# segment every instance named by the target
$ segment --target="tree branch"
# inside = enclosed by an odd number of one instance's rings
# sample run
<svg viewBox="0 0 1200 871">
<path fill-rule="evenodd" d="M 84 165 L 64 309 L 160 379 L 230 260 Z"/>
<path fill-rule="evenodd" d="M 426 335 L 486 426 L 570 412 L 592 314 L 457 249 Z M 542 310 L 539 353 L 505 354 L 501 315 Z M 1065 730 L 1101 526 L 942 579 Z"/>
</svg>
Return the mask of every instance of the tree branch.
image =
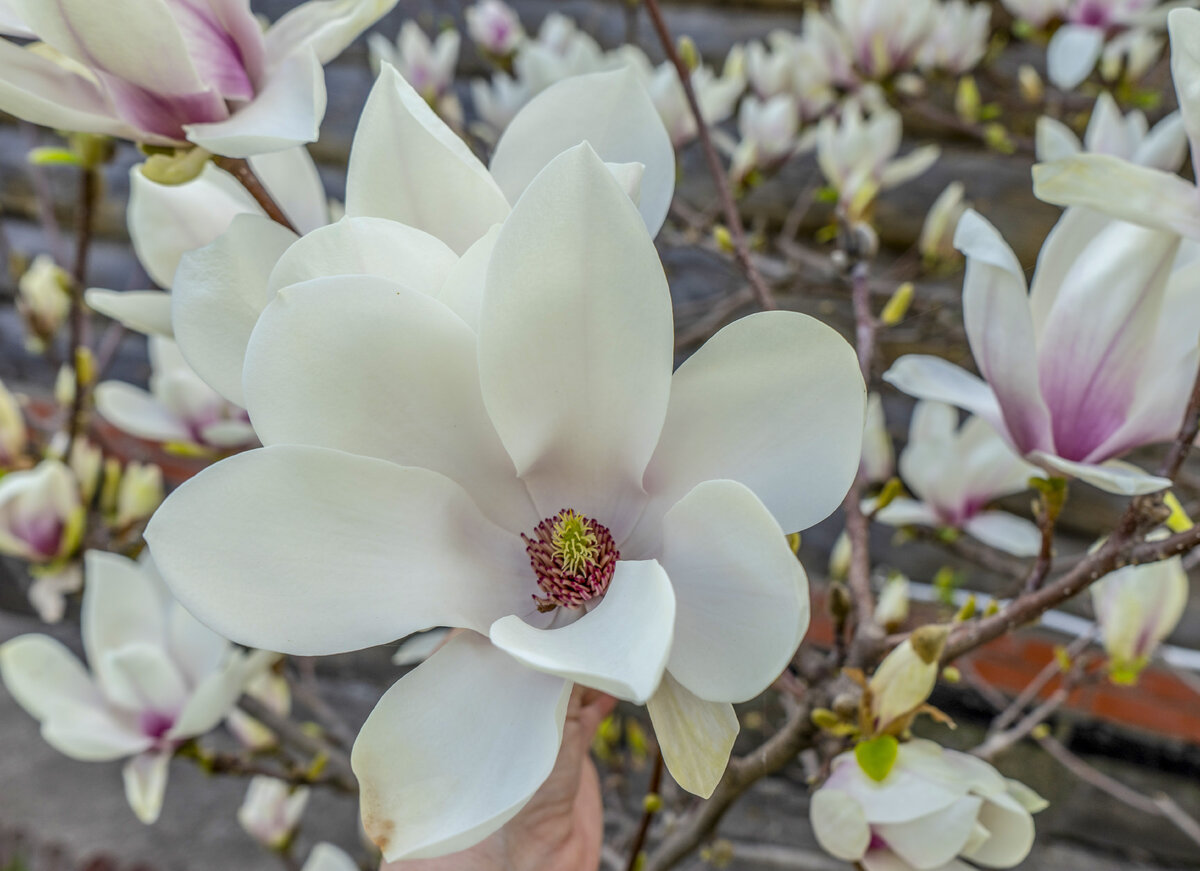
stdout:
<svg viewBox="0 0 1200 871">
<path fill-rule="evenodd" d="M 268 216 L 277 223 L 299 235 L 299 232 L 245 159 L 216 156 L 212 160 L 218 167 L 230 173 L 251 195 Z"/>
</svg>

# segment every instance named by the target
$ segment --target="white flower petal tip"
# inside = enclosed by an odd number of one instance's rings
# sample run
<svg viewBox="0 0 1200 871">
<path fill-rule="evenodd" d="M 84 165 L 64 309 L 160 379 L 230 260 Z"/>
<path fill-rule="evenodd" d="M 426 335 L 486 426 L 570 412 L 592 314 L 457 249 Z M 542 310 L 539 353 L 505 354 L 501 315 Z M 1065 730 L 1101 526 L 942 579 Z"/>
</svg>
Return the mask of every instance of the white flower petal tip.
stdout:
<svg viewBox="0 0 1200 871">
<path fill-rule="evenodd" d="M 169 294 L 153 290 L 121 292 L 91 287 L 85 293 L 85 300 L 88 306 L 97 312 L 115 320 L 127 328 L 139 333 L 169 337 L 173 335 L 170 317 L 171 303 Z"/>
<path fill-rule="evenodd" d="M 1050 473 L 1077 479 L 1110 493 L 1129 496 L 1144 495 L 1161 491 L 1172 486 L 1172 480 L 1147 473 L 1127 463 L 1113 461 L 1097 464 L 1070 461 L 1042 452 L 1033 452 L 1027 458 L 1032 462 L 1041 466 Z"/>
<path fill-rule="evenodd" d="M 341 849 L 330 843 L 318 843 L 312 850 L 301 871 L 359 871 L 359 865 L 347 854 Z"/>
<path fill-rule="evenodd" d="M 723 777 L 740 725 L 732 704 L 703 701 L 681 685 L 667 672 L 657 690 L 647 703 L 656 738 L 659 742 L 666 766 L 680 787 L 702 798 L 709 798 Z"/>
</svg>

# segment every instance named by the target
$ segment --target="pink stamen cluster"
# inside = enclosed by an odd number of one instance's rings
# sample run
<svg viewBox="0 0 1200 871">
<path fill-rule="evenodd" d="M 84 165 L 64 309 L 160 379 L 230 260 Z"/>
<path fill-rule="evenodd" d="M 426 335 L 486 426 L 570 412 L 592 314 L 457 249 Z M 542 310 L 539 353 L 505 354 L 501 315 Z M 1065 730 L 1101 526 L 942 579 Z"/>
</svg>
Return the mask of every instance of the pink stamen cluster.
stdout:
<svg viewBox="0 0 1200 871">
<path fill-rule="evenodd" d="M 554 516 L 543 520 L 535 527 L 533 537 L 522 535 L 539 586 L 546 596 L 532 596 L 540 612 L 548 612 L 559 606 L 577 608 L 607 592 L 620 556 L 609 530 L 604 526 L 569 509 L 564 509 Z M 564 552 L 562 533 L 567 524 L 581 524 L 588 536 L 589 545 L 586 559 L 580 560 L 577 553 Z"/>
</svg>

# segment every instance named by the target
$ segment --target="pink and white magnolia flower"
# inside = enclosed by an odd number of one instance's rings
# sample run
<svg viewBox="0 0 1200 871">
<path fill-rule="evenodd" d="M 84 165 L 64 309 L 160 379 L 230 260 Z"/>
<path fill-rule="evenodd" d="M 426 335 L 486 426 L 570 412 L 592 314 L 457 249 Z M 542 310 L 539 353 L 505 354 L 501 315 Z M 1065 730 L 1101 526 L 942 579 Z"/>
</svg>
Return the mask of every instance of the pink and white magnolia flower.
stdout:
<svg viewBox="0 0 1200 871">
<path fill-rule="evenodd" d="M 293 837 L 305 810 L 310 796 L 310 789 L 302 786 L 294 788 L 286 782 L 272 777 L 259 775 L 252 778 L 237 814 L 238 821 L 244 831 L 267 848 L 278 850 L 286 847 Z"/>
<path fill-rule="evenodd" d="M 595 150 L 585 142 L 560 154 L 531 181 L 494 237 L 488 262 L 461 290 L 476 297 L 470 322 L 429 288 L 416 253 L 368 275 L 345 275 L 340 249 L 309 250 L 308 272 L 276 293 L 255 324 L 245 357 L 242 393 L 265 447 L 216 463 L 173 493 L 152 520 L 146 536 L 168 583 L 194 613 L 228 636 L 290 653 L 321 654 L 382 644 L 437 625 L 466 629 L 387 691 L 362 729 L 352 754 L 365 828 L 389 860 L 449 854 L 478 842 L 511 818 L 536 791 L 555 765 L 569 693 L 576 682 L 648 706 L 668 767 L 683 788 L 707 796 L 721 778 L 738 725 L 731 703 L 755 697 L 784 669 L 809 624 L 807 581 L 783 533 L 808 527 L 833 511 L 855 477 L 866 395 L 853 350 L 835 331 L 797 312 L 760 313 L 727 326 L 672 375 L 672 311 L 667 283 L 644 217 Z M 370 224 L 358 246 L 377 238 Z"/>
<path fill-rule="evenodd" d="M 920 46 L 917 57 L 917 63 L 923 70 L 939 70 L 955 75 L 960 75 L 973 69 L 985 55 L 989 45 L 991 33 L 991 7 L 985 2 L 968 3 L 964 0 L 948 0 L 938 6 L 935 16 L 935 23 Z"/>
<path fill-rule="evenodd" d="M 1019 260 L 994 227 L 973 210 L 960 219 L 955 244 L 967 257 L 963 302 L 966 334 L 983 380 L 942 359 L 923 355 L 903 356 L 885 375 L 885 380 L 913 396 L 947 402 L 971 412 L 991 424 L 1018 454 L 1053 475 L 1077 478 L 1114 493 L 1131 494 L 1155 492 L 1171 482 L 1113 460 L 1136 447 L 1172 439 L 1177 434 L 1200 357 L 1196 337 L 1200 332 L 1200 298 L 1194 293 L 1196 266 L 1189 263 L 1171 274 L 1179 246 L 1178 236 L 1115 221 L 1100 220 L 1085 210 L 1069 210 L 1044 243 L 1030 292 Z"/>
<path fill-rule="evenodd" d="M 483 166 L 465 144 L 392 67 L 385 67 L 367 101 L 352 149 L 347 184 L 346 219 L 300 237 L 265 217 L 241 214 L 213 244 L 183 256 L 172 294 L 174 334 L 187 361 L 210 386 L 243 408 L 242 372 L 245 349 L 259 315 L 281 287 L 323 274 L 314 264 L 337 262 L 341 271 L 386 276 L 409 263 L 419 264 L 420 280 L 409 277 L 409 284 L 432 289 L 472 327 L 478 322 L 478 295 L 472 288 L 480 279 L 496 237 L 493 227 L 507 218 L 513 204 L 538 171 L 564 149 L 587 140 L 637 194 L 645 225 L 655 233 L 664 222 L 673 193 L 675 176 L 674 151 L 650 100 L 634 73 L 627 70 L 577 77 L 560 83 L 531 101 L 508 128 L 493 153 L 490 168 Z"/>
<path fill-rule="evenodd" d="M 832 0 L 831 11 L 834 21 L 844 34 L 858 71 L 868 79 L 877 80 L 913 66 L 924 43 L 936 24 L 940 9 L 937 0 L 911 0 L 905 3 L 897 3 L 890 0 Z"/>
<path fill-rule="evenodd" d="M 35 564 L 48 564 L 61 561 L 70 556 L 79 545 L 83 533 L 84 513 L 78 482 L 69 468 L 57 459 L 46 459 L 30 470 L 11 472 L 0 478 L 0 553 L 26 560 Z"/>
<path fill-rule="evenodd" d="M 1109 152 L 1076 154 L 1034 166 L 1034 193 L 1040 199 L 1058 205 L 1084 206 L 1124 220 L 1180 234 L 1192 240 L 1200 240 L 1200 194 L 1194 182 L 1177 176 L 1167 160 L 1148 161 L 1143 166 L 1134 156 Z M 1183 124 L 1194 157 L 1200 147 L 1200 35 L 1200 11 L 1180 8 L 1172 10 L 1168 20 L 1171 44 L 1171 66 Z"/>
<path fill-rule="evenodd" d="M 816 11 L 810 9 L 805 16 L 805 30 L 798 36 L 785 30 L 776 30 L 767 35 L 766 43 L 750 42 L 744 49 L 746 77 L 757 96 L 765 101 L 784 94 L 792 97 L 801 116 L 806 119 L 816 118 L 832 104 L 836 96 L 833 86 L 834 74 L 825 56 L 824 46 L 819 46 L 811 35 L 809 23 L 815 16 L 824 21 Z M 848 58 L 842 66 L 849 67 Z"/>
<path fill-rule="evenodd" d="M 24 635 L 0 645 L 0 678 L 16 701 L 41 723 L 42 737 L 59 752 L 80 761 L 109 761 L 128 757 L 123 773 L 127 801 L 142 823 L 154 823 L 160 812 L 171 756 L 183 742 L 212 730 L 236 701 L 247 678 L 258 664 L 257 656 L 236 652 L 230 643 L 199 623 L 171 599 L 151 566 L 98 550 L 86 554 L 87 583 L 83 600 L 82 637 L 91 674 L 63 644 L 45 635 Z"/>
<path fill-rule="evenodd" d="M 40 39 L 49 49 L 29 49 L 0 39 L 0 109 L 35 124 L 71 131 L 104 134 L 155 145 L 198 145 L 214 153 L 240 158 L 315 141 L 327 104 L 322 65 L 335 58 L 354 39 L 395 5 L 396 0 L 311 0 L 290 11 L 264 33 L 247 0 L 7 0 L 15 21 L 5 22 L 9 34 Z"/>
<path fill-rule="evenodd" d="M 94 394 L 97 412 L 117 428 L 143 439 L 170 444 L 183 445 L 202 450 L 227 450 L 245 447 L 256 443 L 255 433 L 244 410 L 228 401 L 210 387 L 188 366 L 174 341 L 160 336 L 152 336 L 149 341 L 151 372 L 148 391 L 124 382 L 106 381 L 97 386 Z"/>
<path fill-rule="evenodd" d="M 517 13 L 502 0 L 481 0 L 464 10 L 468 33 L 474 43 L 490 55 L 501 58 L 511 55 L 527 37 Z"/>
<path fill-rule="evenodd" d="M 436 110 L 443 99 L 452 92 L 462 38 L 456 29 L 450 28 L 441 31 L 432 43 L 416 21 L 408 20 L 402 26 L 396 42 L 392 43 L 377 32 L 367 37 L 372 69 L 377 76 L 384 63 L 394 66 L 422 97 Z"/>
<path fill-rule="evenodd" d="M 1182 116 L 1178 111 L 1167 115 L 1151 129 L 1144 114 L 1137 109 L 1124 116 L 1110 93 L 1102 92 L 1097 98 L 1082 142 L 1066 124 L 1047 116 L 1038 119 L 1036 131 L 1036 155 L 1039 162 L 1051 162 L 1066 159 L 1084 152 L 1114 156 L 1141 166 L 1150 167 L 1172 173 L 1177 172 L 1187 156 L 1188 140 Z"/>
<path fill-rule="evenodd" d="M 1174 4 L 1164 4 L 1159 0 L 1072 0 L 1064 11 L 1065 22 L 1054 34 L 1047 48 L 1047 70 L 1050 81 L 1061 89 L 1069 90 L 1078 86 L 1093 72 L 1110 34 L 1126 28 L 1156 24 L 1160 29 L 1167 11 Z"/>
<path fill-rule="evenodd" d="M 750 94 L 742 100 L 738 115 L 738 129 L 741 139 L 734 153 L 730 173 L 734 179 L 743 179 L 753 170 L 771 170 L 785 162 L 800 148 L 798 138 L 800 121 L 795 101 L 788 95 L 781 94 L 764 101 Z"/>
<path fill-rule="evenodd" d="M 810 818 L 818 843 L 834 857 L 859 864 L 865 871 L 965 871 L 971 867 L 1011 868 L 1023 861 L 1032 848 L 1035 833 L 1032 815 L 1048 805 L 1024 784 L 1003 778 L 991 765 L 971 755 L 943 748 L 928 739 L 901 743 L 894 766 L 882 781 L 873 780 L 860 767 L 853 752 L 843 753 L 832 762 L 832 774 L 811 798 Z"/>
<path fill-rule="evenodd" d="M 900 457 L 900 475 L 917 499 L 898 497 L 877 512 L 874 519 L 893 526 L 916 525 L 959 529 L 983 542 L 1019 556 L 1033 556 L 1039 551 L 1041 534 L 1033 522 L 987 506 L 996 498 L 1026 490 L 1030 477 L 1041 477 L 1044 472 L 1014 454 L 1012 449 L 985 420 L 972 416 L 959 428 L 957 409 L 939 402 L 920 401 L 913 411 L 908 442 Z"/>
</svg>

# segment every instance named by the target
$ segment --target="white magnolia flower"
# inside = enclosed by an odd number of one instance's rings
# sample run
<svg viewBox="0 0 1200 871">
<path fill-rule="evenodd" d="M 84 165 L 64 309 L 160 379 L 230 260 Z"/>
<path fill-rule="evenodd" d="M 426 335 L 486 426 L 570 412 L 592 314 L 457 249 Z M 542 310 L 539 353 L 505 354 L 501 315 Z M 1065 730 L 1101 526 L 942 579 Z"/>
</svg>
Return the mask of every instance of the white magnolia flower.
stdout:
<svg viewBox="0 0 1200 871">
<path fill-rule="evenodd" d="M 49 254 L 39 254 L 19 280 L 16 304 L 28 327 L 27 347 L 34 352 L 39 352 L 51 343 L 70 312 L 72 279 Z"/>
<path fill-rule="evenodd" d="M 1200 195 L 1193 181 L 1182 179 L 1172 171 L 1166 157 L 1173 157 L 1170 147 L 1165 147 L 1161 159 L 1140 166 L 1114 153 L 1081 153 L 1034 166 L 1034 192 L 1038 198 L 1057 205 L 1081 205 L 1121 219 L 1181 234 L 1193 240 L 1200 239 Z M 1200 139 L 1200 27 L 1200 10 L 1177 8 L 1170 13 L 1171 66 L 1183 124 L 1194 154 Z M 1173 135 L 1169 124 L 1161 135 L 1170 143 Z M 1157 128 L 1142 144 L 1156 138 Z"/>
<path fill-rule="evenodd" d="M 0 478 L 0 553 L 20 558 L 36 564 L 45 564 L 59 562 L 70 556 L 79 545 L 83 530 L 84 511 L 76 478 L 68 467 L 57 459 L 46 459 L 30 470 L 11 472 Z"/>
<path fill-rule="evenodd" d="M 290 842 L 302 817 L 310 796 L 310 790 L 306 787 L 292 787 L 284 781 L 267 776 L 252 777 L 243 801 L 237 812 L 238 822 L 245 831 L 258 842 L 271 849 L 281 850 Z"/>
<path fill-rule="evenodd" d="M 1043 27 L 1054 19 L 1064 17 L 1072 0 L 1001 0 L 1003 6 L 1015 17 L 1039 28 Z"/>
<path fill-rule="evenodd" d="M 396 0 L 312 0 L 291 10 L 265 32 L 247 3 L 216 0 L 7 0 L 11 12 L 4 31 L 44 42 L 24 48 L 6 40 L 0 41 L 0 109 L 33 123 L 57 129 L 111 135 L 153 145 L 199 145 L 218 154 L 240 158 L 316 141 L 327 103 L 322 65 L 335 58 L 355 37 L 394 7 Z"/>
<path fill-rule="evenodd" d="M 1168 637 L 1181 619 L 1188 602 L 1189 586 L 1187 574 L 1178 556 L 1158 562 L 1122 568 L 1107 575 L 1091 587 L 1092 600 L 1106 651 L 1111 661 L 1110 669 L 1113 680 L 1122 683 L 1133 683 L 1153 655 L 1158 645 Z"/>
<path fill-rule="evenodd" d="M 887 430 L 881 395 L 873 391 L 868 398 L 865 421 L 862 458 L 860 463 L 861 473 L 869 483 L 884 483 L 894 475 L 895 459 L 893 443 Z"/>
<path fill-rule="evenodd" d="M 781 94 L 791 94 L 793 85 L 793 68 L 796 62 L 795 55 L 801 39 L 790 31 L 776 29 L 768 34 L 765 42 L 754 41 L 747 44 L 744 48 L 747 81 L 760 99 L 766 100 Z"/>
<path fill-rule="evenodd" d="M 386 275 L 413 262 L 420 264 L 420 280 L 408 279 L 411 285 L 431 288 L 472 327 L 478 322 L 478 297 L 471 284 L 483 271 L 496 237 L 492 227 L 505 219 L 523 190 L 552 157 L 585 139 L 636 190 L 646 225 L 656 233 L 666 216 L 674 189 L 674 152 L 646 92 L 632 72 L 618 71 L 566 80 L 536 97 L 507 128 L 486 168 L 392 67 L 385 68 L 371 93 L 356 134 L 348 171 L 346 219 L 299 238 L 266 217 L 242 215 L 212 245 L 184 256 L 173 292 L 175 336 L 187 361 L 204 380 L 232 402 L 244 407 L 242 375 L 244 350 L 259 315 L 280 287 L 316 276 L 314 263 L 338 262 L 343 272 Z"/>
<path fill-rule="evenodd" d="M 573 20 L 553 11 L 543 21 L 536 39 L 523 41 L 513 61 L 513 67 L 519 79 L 528 86 L 533 94 L 537 94 L 554 84 L 568 78 L 595 72 L 608 68 L 604 51 L 593 37 L 577 27 Z"/>
<path fill-rule="evenodd" d="M 1070 90 L 1078 86 L 1092 73 L 1110 35 L 1125 28 L 1156 23 L 1161 28 L 1164 15 L 1173 4 L 1162 4 L 1160 0 L 1071 0 L 1065 10 L 1066 23 L 1056 30 L 1047 48 L 1047 71 L 1049 80 L 1062 90 Z"/>
<path fill-rule="evenodd" d="M 922 146 L 897 159 L 902 137 L 902 121 L 899 113 L 889 109 L 878 109 L 865 119 L 857 101 L 848 101 L 843 108 L 840 120 L 828 117 L 822 121 L 817 130 L 817 155 L 818 163 L 828 183 L 839 192 L 839 205 L 852 220 L 861 219 L 879 192 L 899 185 L 925 172 L 937 159 L 940 152 L 936 146 Z"/>
<path fill-rule="evenodd" d="M 936 11 L 934 25 L 921 45 L 918 54 L 918 63 L 923 69 L 944 71 L 956 75 L 966 73 L 977 65 L 986 53 L 990 41 L 991 7 L 983 2 L 969 3 L 964 0 L 949 0 L 940 4 Z"/>
<path fill-rule="evenodd" d="M 527 36 L 516 12 L 501 0 L 481 0 L 465 10 L 465 15 L 468 33 L 475 44 L 493 57 L 506 57 L 512 54 Z"/>
<path fill-rule="evenodd" d="M 82 636 L 91 674 L 63 644 L 45 635 L 24 635 L 0 645 L 0 677 L 16 701 L 41 723 L 42 736 L 55 750 L 80 761 L 107 761 L 130 757 L 123 770 L 126 798 L 140 821 L 154 823 L 160 811 L 170 757 L 182 743 L 215 727 L 235 702 L 255 659 L 239 652 L 172 601 L 151 565 L 136 563 L 114 554 L 90 550 L 86 556 L 87 580 L 83 601 Z"/>
<path fill-rule="evenodd" d="M 955 244 L 968 258 L 962 299 L 968 341 L 985 381 L 942 359 L 923 355 L 904 356 L 885 374 L 884 379 L 913 396 L 955 404 L 988 422 L 1020 455 L 1054 475 L 1077 478 L 1111 492 L 1130 494 L 1155 492 L 1171 482 L 1112 460 L 1137 446 L 1171 440 L 1177 433 L 1200 355 L 1195 338 L 1200 332 L 1200 299 L 1194 292 L 1196 263 L 1182 264 L 1172 273 L 1180 243 L 1178 236 L 1105 219 L 1085 209 L 1070 209 L 1044 243 L 1030 291 L 1026 288 L 1025 270 L 995 228 L 973 210 L 960 219 Z"/>
<path fill-rule="evenodd" d="M 905 3 L 897 3 L 890 0 L 831 0 L 831 11 L 834 19 L 843 32 L 858 70 L 869 79 L 882 79 L 893 73 L 909 68 L 914 64 L 921 47 L 935 25 L 940 11 L 937 0 L 911 0 Z"/>
<path fill-rule="evenodd" d="M 266 217 L 261 207 L 233 176 L 209 163 L 198 178 L 180 185 L 165 185 L 149 180 L 136 165 L 130 172 L 130 196 L 127 211 L 127 224 L 135 253 L 149 276 L 161 289 L 171 289 L 182 254 L 208 245 L 228 229 L 235 216 L 245 214 Z M 308 232 L 329 223 L 329 205 L 318 171 L 306 148 L 300 147 L 251 157 L 248 163 L 298 231 Z M 90 307 L 137 332 L 170 337 L 172 333 L 170 318 L 171 302 L 169 294 L 159 291 L 117 291 L 95 288 L 87 290 L 86 301 Z"/>
<path fill-rule="evenodd" d="M 1082 142 L 1068 126 L 1055 119 L 1045 116 L 1038 118 L 1036 136 L 1037 159 L 1043 163 L 1062 160 L 1084 152 L 1114 156 L 1141 166 L 1151 167 L 1173 173 L 1178 171 L 1187 155 L 1188 141 L 1181 113 L 1174 112 L 1165 117 L 1151 129 L 1144 114 L 1137 109 L 1124 116 L 1110 93 L 1102 92 L 1097 99 Z"/>
<path fill-rule="evenodd" d="M 471 82 L 471 96 L 476 112 L 485 124 L 493 131 L 504 131 L 533 95 L 532 90 L 524 83 L 503 72 L 498 72 L 493 75 L 490 81 L 482 79 L 476 79 Z"/>
<path fill-rule="evenodd" d="M 28 442 L 28 433 L 20 403 L 4 384 L 0 381 L 0 469 L 11 468 L 25 453 Z"/>
<path fill-rule="evenodd" d="M 1102 51 L 1099 68 L 1102 77 L 1109 82 L 1123 81 L 1128 82 L 1138 82 L 1161 57 L 1165 41 L 1161 33 L 1161 28 L 1153 30 L 1147 27 L 1133 27 L 1110 39 Z"/>
<path fill-rule="evenodd" d="M 1028 489 L 1028 479 L 1044 474 L 1037 468 L 1019 457 L 985 420 L 972 416 L 959 428 L 957 409 L 939 402 L 920 401 L 913 412 L 908 442 L 900 457 L 900 475 L 917 499 L 898 497 L 876 513 L 876 520 L 894 526 L 915 525 L 958 528 L 983 542 L 1019 556 L 1032 556 L 1039 551 L 1041 534 L 1033 522 L 986 506 L 994 499 Z"/>
<path fill-rule="evenodd" d="M 833 760 L 831 776 L 811 798 L 810 817 L 818 843 L 831 855 L 858 864 L 866 871 L 957 871 L 971 867 L 1012 868 L 1029 854 L 1035 835 L 1031 814 L 1043 809 L 1047 803 L 1022 784 L 1005 779 L 989 764 L 965 753 L 944 749 L 929 740 L 915 740 L 901 744 L 894 766 L 882 781 L 874 781 L 860 767 L 853 752 L 844 753 Z"/>
<path fill-rule="evenodd" d="M 243 447 L 255 443 L 254 431 L 244 410 L 225 399 L 205 383 L 188 365 L 175 342 L 159 335 L 149 338 L 151 373 L 148 391 L 124 382 L 106 381 L 97 386 L 94 394 L 97 412 L 117 428 L 143 439 L 166 443 L 187 445 L 202 449 L 228 450 Z"/>
<path fill-rule="evenodd" d="M 735 152 L 730 174 L 736 179 L 742 179 L 753 169 L 769 170 L 776 167 L 787 160 L 798 149 L 799 117 L 794 99 L 787 95 L 781 94 L 764 101 L 752 95 L 743 98 L 738 115 L 738 128 L 741 140 Z"/>
<path fill-rule="evenodd" d="M 319 843 L 312 850 L 301 871 L 360 871 L 360 866 L 348 855 L 338 847 L 328 843 Z"/>
<path fill-rule="evenodd" d="M 936 264 L 952 262 L 960 259 L 961 255 L 954 246 L 953 241 L 959 220 L 968 208 L 964 202 L 965 188 L 962 182 L 955 181 L 950 183 L 937 198 L 929 211 L 923 224 L 918 243 L 918 249 L 927 264 Z"/>
<path fill-rule="evenodd" d="M 856 87 L 861 81 L 855 66 L 853 49 L 841 27 L 816 7 L 810 7 L 805 10 L 803 22 L 802 39 L 816 60 L 816 65 L 834 84 L 848 88 Z"/>
<path fill-rule="evenodd" d="M 448 854 L 485 838 L 525 805 L 555 765 L 570 688 L 576 682 L 648 706 L 667 764 L 678 782 L 693 793 L 709 795 L 722 775 L 738 724 L 730 703 L 755 697 L 785 668 L 808 623 L 807 582 L 784 536 L 826 517 L 844 496 L 858 465 L 865 393 L 853 350 L 830 328 L 798 313 L 768 312 L 746 318 L 721 331 L 672 375 L 672 322 L 668 286 L 644 218 L 593 148 L 585 143 L 559 154 L 526 188 L 493 238 L 488 264 L 457 290 L 476 295 L 476 318 L 466 322 L 427 284 L 417 252 L 369 275 L 347 275 L 340 248 L 312 250 L 300 282 L 279 290 L 256 323 L 246 354 L 242 391 L 265 447 L 215 464 L 174 492 L 152 520 L 146 536 L 164 575 L 191 610 L 228 635 L 289 653 L 318 654 L 384 643 L 437 625 L 466 629 L 390 689 L 367 720 L 353 751 L 365 828 L 389 860 Z M 373 224 L 361 238 L 351 225 L 345 238 L 360 249 L 375 238 Z"/>
<path fill-rule="evenodd" d="M 433 43 L 415 21 L 410 20 L 403 23 L 395 45 L 377 32 L 367 38 L 372 70 L 377 76 L 384 63 L 394 66 L 423 98 L 436 109 L 440 101 L 452 91 L 461 42 L 460 34 L 453 28 L 442 30 Z"/>
</svg>

